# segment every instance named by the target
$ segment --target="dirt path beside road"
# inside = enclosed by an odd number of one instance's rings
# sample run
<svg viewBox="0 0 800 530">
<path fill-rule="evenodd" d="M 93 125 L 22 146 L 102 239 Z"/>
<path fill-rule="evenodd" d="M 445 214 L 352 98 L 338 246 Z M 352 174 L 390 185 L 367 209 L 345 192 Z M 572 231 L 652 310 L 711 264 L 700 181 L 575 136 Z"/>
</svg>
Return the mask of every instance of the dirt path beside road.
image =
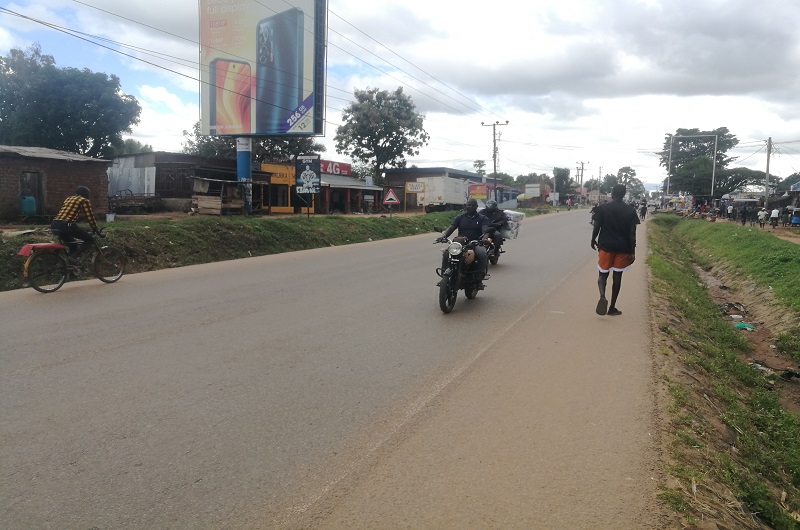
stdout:
<svg viewBox="0 0 800 530">
<path fill-rule="evenodd" d="M 619 305 L 624 315 L 613 317 L 595 315 L 597 272 L 593 256 L 509 327 L 497 330 L 496 341 L 419 413 L 400 435 L 378 450 L 367 470 L 343 478 L 327 497 L 314 502 L 286 526 L 300 528 L 663 528 L 668 517 L 656 497 L 660 481 L 658 394 L 650 347 L 647 274 L 643 259 L 625 274 Z M 646 256 L 645 241 L 641 241 L 638 255 Z"/>
</svg>

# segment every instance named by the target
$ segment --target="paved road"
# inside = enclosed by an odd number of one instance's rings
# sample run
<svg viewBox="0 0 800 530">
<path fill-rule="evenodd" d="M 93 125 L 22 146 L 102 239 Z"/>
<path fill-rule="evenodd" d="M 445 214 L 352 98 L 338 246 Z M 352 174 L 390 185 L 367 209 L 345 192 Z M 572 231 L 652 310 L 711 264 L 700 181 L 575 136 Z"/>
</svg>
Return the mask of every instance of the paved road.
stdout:
<svg viewBox="0 0 800 530">
<path fill-rule="evenodd" d="M 576 211 L 528 220 L 477 300 L 460 299 L 450 316 L 437 310 L 434 272 L 440 257 L 430 235 L 133 275 L 110 287 L 95 280 L 71 284 L 48 296 L 26 290 L 0 294 L 2 349 L 0 367 L 2 506 L 0 522 L 4 528 L 331 527 L 642 527 L 653 519 L 655 456 L 652 390 L 643 263 L 626 275 L 620 306 L 626 314 L 617 318 L 594 316 L 595 280 L 587 211 Z"/>
</svg>

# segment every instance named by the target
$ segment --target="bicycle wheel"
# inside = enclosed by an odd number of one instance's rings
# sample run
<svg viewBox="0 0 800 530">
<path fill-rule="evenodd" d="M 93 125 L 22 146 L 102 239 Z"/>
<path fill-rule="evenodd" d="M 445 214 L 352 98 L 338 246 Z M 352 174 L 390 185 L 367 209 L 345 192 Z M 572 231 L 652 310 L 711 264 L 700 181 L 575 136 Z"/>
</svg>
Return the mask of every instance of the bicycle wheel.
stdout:
<svg viewBox="0 0 800 530">
<path fill-rule="evenodd" d="M 68 273 L 67 264 L 64 258 L 60 253 L 48 250 L 35 252 L 28 261 L 25 272 L 25 277 L 29 286 L 38 291 L 44 293 L 48 293 L 56 291 L 65 283 Z"/>
<path fill-rule="evenodd" d="M 92 265 L 95 276 L 102 281 L 106 283 L 113 283 L 120 279 L 124 273 L 126 262 L 126 257 L 120 250 L 109 246 L 103 246 L 94 256 Z"/>
</svg>

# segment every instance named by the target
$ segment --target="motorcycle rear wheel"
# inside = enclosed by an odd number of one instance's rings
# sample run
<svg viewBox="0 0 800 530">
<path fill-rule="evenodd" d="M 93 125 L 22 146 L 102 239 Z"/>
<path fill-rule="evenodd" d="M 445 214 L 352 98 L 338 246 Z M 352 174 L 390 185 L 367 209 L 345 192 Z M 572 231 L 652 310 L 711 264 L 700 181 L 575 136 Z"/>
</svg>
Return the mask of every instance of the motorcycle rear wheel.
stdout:
<svg viewBox="0 0 800 530">
<path fill-rule="evenodd" d="M 443 274 L 439 289 L 439 305 L 442 312 L 446 314 L 451 312 L 455 305 L 458 292 L 456 282 L 449 273 Z"/>
<path fill-rule="evenodd" d="M 479 290 L 477 286 L 467 286 L 469 287 L 465 287 L 465 294 L 466 298 L 471 300 L 472 299 L 476 298 L 477 294 L 478 294 Z"/>
</svg>

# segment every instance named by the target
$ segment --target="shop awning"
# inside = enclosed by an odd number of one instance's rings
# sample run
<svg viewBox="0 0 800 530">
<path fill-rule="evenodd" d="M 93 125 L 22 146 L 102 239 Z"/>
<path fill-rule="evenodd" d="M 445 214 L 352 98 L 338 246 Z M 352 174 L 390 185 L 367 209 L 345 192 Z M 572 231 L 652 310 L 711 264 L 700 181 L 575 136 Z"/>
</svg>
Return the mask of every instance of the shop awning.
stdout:
<svg viewBox="0 0 800 530">
<path fill-rule="evenodd" d="M 350 177 L 338 175 L 322 174 L 321 177 L 321 185 L 333 188 L 344 188 L 377 191 L 381 191 L 384 189 L 381 186 L 367 185 L 365 181 L 360 180 Z"/>
</svg>

